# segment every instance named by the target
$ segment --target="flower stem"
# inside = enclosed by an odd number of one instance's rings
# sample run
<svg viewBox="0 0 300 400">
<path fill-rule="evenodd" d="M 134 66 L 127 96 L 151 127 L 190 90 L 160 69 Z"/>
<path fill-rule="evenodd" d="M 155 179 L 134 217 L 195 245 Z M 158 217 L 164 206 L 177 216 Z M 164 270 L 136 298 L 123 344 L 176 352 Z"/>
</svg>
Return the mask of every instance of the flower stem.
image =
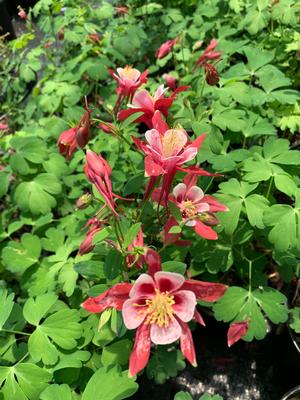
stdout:
<svg viewBox="0 0 300 400">
<path fill-rule="evenodd" d="M 270 193 L 274 179 L 274 176 L 272 176 L 270 180 L 266 196 L 267 200 L 269 197 Z"/>
<path fill-rule="evenodd" d="M 0 328 L 0 332 L 4 332 L 9 333 L 18 334 L 26 336 L 30 336 L 32 334 L 20 331 L 5 329 L 2 328 L 1 330 Z"/>
</svg>

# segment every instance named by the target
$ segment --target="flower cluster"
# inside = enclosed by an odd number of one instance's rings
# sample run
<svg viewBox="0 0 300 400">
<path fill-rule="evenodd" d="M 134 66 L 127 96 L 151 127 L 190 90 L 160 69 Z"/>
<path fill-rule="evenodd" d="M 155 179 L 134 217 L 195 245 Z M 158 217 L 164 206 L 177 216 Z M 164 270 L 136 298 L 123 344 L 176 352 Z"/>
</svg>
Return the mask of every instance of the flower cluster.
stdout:
<svg viewBox="0 0 300 400">
<path fill-rule="evenodd" d="M 201 55 L 196 62 L 195 66 L 202 67 L 203 67 L 205 72 L 206 78 L 206 82 L 210 85 L 216 85 L 219 81 L 219 75 L 217 70 L 213 62 L 217 62 L 221 60 L 221 55 L 222 55 L 221 51 L 215 51 L 216 46 L 218 45 L 218 41 L 216 39 L 212 39 L 208 46 L 207 47 Z"/>
<path fill-rule="evenodd" d="M 91 313 L 100 313 L 110 307 L 122 312 L 125 327 L 130 330 L 136 330 L 135 343 L 129 360 L 129 372 L 131 377 L 143 369 L 148 362 L 151 346 L 171 344 L 179 340 L 182 353 L 192 365 L 196 365 L 196 358 L 192 336 L 188 323 L 193 320 L 203 325 L 204 321 L 196 307 L 198 300 L 213 302 L 219 299 L 225 293 L 227 286 L 223 284 L 187 279 L 181 274 L 163 271 L 160 256 L 153 247 L 145 243 L 143 230 L 140 222 L 141 210 L 135 224 L 137 228 L 129 241 L 124 239 L 120 226 L 124 213 L 116 200 L 136 200 L 124 198 L 114 193 L 111 180 L 112 168 L 101 154 L 97 154 L 91 150 L 87 150 L 84 171 L 87 178 L 94 186 L 101 196 L 104 202 L 101 208 L 86 224 L 83 229 L 89 228 L 79 248 L 79 255 L 83 255 L 94 250 L 94 236 L 109 224 L 115 231 L 114 239 L 106 239 L 107 245 L 112 247 L 124 257 L 123 265 L 126 271 L 122 273 L 123 282 L 119 282 L 97 297 L 89 297 L 82 306 Z M 167 97 L 168 88 L 160 84 L 154 94 L 139 86 L 147 82 L 148 71 L 141 72 L 133 67 L 127 66 L 116 71 L 108 70 L 118 84 L 117 91 L 118 96 L 114 108 L 115 121 L 109 122 L 100 121 L 99 129 L 122 140 L 122 133 L 118 124 L 134 114 L 138 114 L 134 122 L 145 124 L 148 129 L 142 136 L 138 134 L 132 135 L 132 148 L 138 150 L 144 157 L 144 165 L 145 177 L 149 178 L 143 200 L 137 200 L 137 209 L 149 202 L 157 206 L 158 225 L 163 222 L 163 245 L 185 245 L 191 242 L 181 238 L 183 227 L 193 228 L 196 233 L 206 239 L 215 240 L 219 237 L 212 227 L 219 224 L 216 213 L 227 211 L 227 207 L 219 202 L 213 197 L 204 193 L 197 184 L 198 176 L 217 176 L 201 168 L 198 164 L 185 165 L 194 161 L 207 135 L 203 134 L 192 139 L 188 133 L 181 125 L 169 126 L 167 121 L 173 101 L 181 93 L 188 90 L 189 86 L 180 86 L 175 78 L 167 74 L 164 78 L 172 93 Z M 82 148 L 88 143 L 90 135 L 90 111 L 86 103 L 85 113 L 77 125 L 61 134 L 58 140 L 59 151 L 69 159 L 77 147 Z M 217 42 L 213 40 L 196 63 L 207 70 L 210 61 L 219 59 L 221 53 L 214 50 Z M 178 39 L 166 41 L 157 51 L 156 58 L 162 58 L 171 51 Z M 239 334 L 244 334 L 245 326 L 231 326 L 230 344 L 237 340 Z M 91 201 L 91 195 L 85 194 L 77 203 L 79 208 L 85 208 Z M 182 182 L 174 184 L 178 172 L 185 174 Z M 120 109 L 125 99 L 129 103 L 127 109 Z M 177 208 L 177 218 L 172 212 Z"/>
</svg>

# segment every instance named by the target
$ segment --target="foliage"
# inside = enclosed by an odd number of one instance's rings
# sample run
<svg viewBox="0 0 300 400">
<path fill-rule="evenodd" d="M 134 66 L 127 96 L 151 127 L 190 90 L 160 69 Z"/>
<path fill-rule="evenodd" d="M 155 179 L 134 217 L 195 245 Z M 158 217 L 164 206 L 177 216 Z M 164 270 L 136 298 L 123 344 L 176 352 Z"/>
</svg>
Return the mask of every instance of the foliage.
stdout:
<svg viewBox="0 0 300 400">
<path fill-rule="evenodd" d="M 137 381 L 127 377 L 128 360 L 133 344 L 133 334 L 125 328 L 120 311 L 109 309 L 98 315 L 91 315 L 79 306 L 89 296 L 95 297 L 125 278 L 134 279 L 140 274 L 137 269 L 126 270 L 126 256 L 131 256 L 135 262 L 143 250 L 137 246 L 131 253 L 128 249 L 142 226 L 145 244 L 161 253 L 163 270 L 187 275 L 191 278 L 226 283 L 231 287 L 211 308 L 217 320 L 228 322 L 249 321 L 249 328 L 243 340 L 263 339 L 268 331 L 268 321 L 277 324 L 287 322 L 289 301 L 280 290 L 282 286 L 296 290 L 299 274 L 299 228 L 300 224 L 299 175 L 300 156 L 299 135 L 299 34 L 296 29 L 299 16 L 299 4 L 291 0 L 277 2 L 229 0 L 143 2 L 135 0 L 127 1 L 128 13 L 119 13 L 114 2 L 91 2 L 64 0 L 39 0 L 28 15 L 26 32 L 10 43 L 1 42 L 0 124 L 9 124 L 1 134 L 0 194 L 1 198 L 0 333 L 0 396 L 5 400 L 95 399 L 114 400 L 130 397 L 138 388 Z M 201 176 L 198 181 L 204 192 L 213 195 L 230 210 L 218 214 L 217 241 L 205 240 L 183 224 L 173 227 L 170 232 L 192 242 L 189 246 L 162 245 L 162 223 L 166 210 L 161 206 L 159 218 L 155 201 L 142 205 L 148 179 L 144 175 L 143 156 L 133 145 L 131 136 L 142 137 L 143 127 L 135 122 L 137 115 L 122 122 L 116 120 L 113 110 L 117 98 L 116 83 L 107 70 L 132 65 L 142 71 L 149 69 L 149 79 L 144 87 L 152 94 L 163 81 L 162 74 L 168 73 L 190 89 L 176 96 L 168 120 L 170 126 L 182 126 L 194 140 L 206 131 L 206 138 L 197 156 L 197 164 L 217 176 Z M 88 98 L 91 111 L 91 137 L 87 147 L 102 155 L 112 168 L 111 176 L 114 193 L 135 199 L 136 202 L 116 200 L 123 214 L 117 227 L 113 224 L 105 227 L 93 237 L 93 252 L 80 255 L 77 249 L 85 238 L 84 225 L 103 205 L 104 200 L 88 182 L 83 170 L 85 152 L 78 148 L 69 162 L 58 152 L 56 142 L 62 132 L 76 126 L 84 114 L 84 95 Z M 159 346 L 152 354 L 146 371 L 147 377 L 161 383 L 178 374 L 185 364 L 179 351 Z M 221 78 L 216 86 L 205 82 L 205 71 L 193 66 L 212 38 L 217 38 L 222 57 L 215 65 Z M 178 42 L 166 57 L 157 60 L 155 53 L 164 40 L 177 38 Z M 299 306 L 290 311 L 290 327 L 299 334 Z M 117 127 L 115 134 L 104 133 L 98 126 L 102 121 L 112 123 Z M 93 197 L 84 208 L 76 206 L 76 201 L 90 191 Z M 181 212 L 170 202 L 170 209 L 176 220 L 181 219 Z M 188 393 L 180 392 L 175 395 L 176 400 L 192 398 Z M 220 399 L 220 396 L 203 395 L 200 399 Z M 176 174 L 174 186 L 180 182 L 183 174 Z M 202 301 L 201 306 L 212 306 Z"/>
</svg>

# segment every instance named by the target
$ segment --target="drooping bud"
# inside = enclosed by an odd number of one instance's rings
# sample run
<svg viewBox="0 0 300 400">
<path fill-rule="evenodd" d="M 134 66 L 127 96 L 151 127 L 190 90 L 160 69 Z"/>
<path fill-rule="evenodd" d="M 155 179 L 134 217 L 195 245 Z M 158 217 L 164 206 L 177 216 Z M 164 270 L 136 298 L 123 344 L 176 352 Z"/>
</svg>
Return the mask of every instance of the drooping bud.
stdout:
<svg viewBox="0 0 300 400">
<path fill-rule="evenodd" d="M 28 17 L 27 14 L 23 8 L 19 6 L 18 8 L 19 8 L 18 16 L 22 19 L 27 20 Z"/>
<path fill-rule="evenodd" d="M 64 29 L 63 28 L 58 32 L 57 36 L 59 41 L 60 39 L 61 41 L 64 40 Z"/>
<path fill-rule="evenodd" d="M 212 86 L 214 86 L 218 84 L 220 78 L 217 70 L 213 64 L 207 64 L 205 66 L 205 70 L 206 76 L 205 78 L 207 83 Z"/>
<path fill-rule="evenodd" d="M 90 193 L 86 193 L 80 197 L 76 202 L 76 205 L 77 209 L 84 209 L 88 207 L 91 202 L 92 198 L 92 195 Z"/>
</svg>

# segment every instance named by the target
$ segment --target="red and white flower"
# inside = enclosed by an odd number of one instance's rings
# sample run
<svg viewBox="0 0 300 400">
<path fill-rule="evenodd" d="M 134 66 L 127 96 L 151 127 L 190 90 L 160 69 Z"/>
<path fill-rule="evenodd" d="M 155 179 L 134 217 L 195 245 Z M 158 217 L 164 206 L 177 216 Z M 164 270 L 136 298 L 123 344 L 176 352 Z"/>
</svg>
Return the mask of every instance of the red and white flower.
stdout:
<svg viewBox="0 0 300 400">
<path fill-rule="evenodd" d="M 181 351 L 192 365 L 196 366 L 196 356 L 192 336 L 188 324 L 193 319 L 204 326 L 204 321 L 196 309 L 197 300 L 215 301 L 225 294 L 227 285 L 186 279 L 178 273 L 158 271 L 154 269 L 151 274 L 141 274 L 134 284 L 124 283 L 118 284 L 96 298 L 89 298 L 82 304 L 85 309 L 93 313 L 101 312 L 108 308 L 115 308 L 122 311 L 124 323 L 128 329 L 137 329 L 134 346 L 130 356 L 129 365 L 129 375 L 134 376 L 145 367 L 149 359 L 151 343 L 162 345 L 173 343 L 180 339 Z"/>
<path fill-rule="evenodd" d="M 172 105 L 178 93 L 187 90 L 190 86 L 180 86 L 173 92 L 169 98 L 163 96 L 168 88 L 164 88 L 164 85 L 160 85 L 152 97 L 147 90 L 143 89 L 136 93 L 133 98 L 132 103 L 128 110 L 123 110 L 118 113 L 118 119 L 122 121 L 127 118 L 132 114 L 142 112 L 143 114 L 134 121 L 137 122 L 144 122 L 149 128 L 153 128 L 152 119 L 156 110 L 160 111 L 166 118 L 168 117 L 169 109 Z"/>
</svg>

